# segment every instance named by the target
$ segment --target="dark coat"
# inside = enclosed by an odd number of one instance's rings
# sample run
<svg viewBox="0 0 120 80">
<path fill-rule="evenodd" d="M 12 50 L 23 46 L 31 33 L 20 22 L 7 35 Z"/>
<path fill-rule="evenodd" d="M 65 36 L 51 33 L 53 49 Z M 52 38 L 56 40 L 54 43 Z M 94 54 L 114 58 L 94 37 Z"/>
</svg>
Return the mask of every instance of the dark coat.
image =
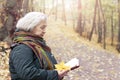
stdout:
<svg viewBox="0 0 120 80">
<path fill-rule="evenodd" d="M 11 51 L 9 58 L 9 68 L 12 80 L 60 80 L 58 79 L 58 75 L 57 71 L 53 70 L 48 70 L 42 69 L 38 59 L 31 48 L 24 44 L 19 44 L 19 45 L 14 47 Z M 53 64 L 56 64 L 56 61 L 54 57 L 51 53 L 47 53 L 47 55 Z"/>
</svg>

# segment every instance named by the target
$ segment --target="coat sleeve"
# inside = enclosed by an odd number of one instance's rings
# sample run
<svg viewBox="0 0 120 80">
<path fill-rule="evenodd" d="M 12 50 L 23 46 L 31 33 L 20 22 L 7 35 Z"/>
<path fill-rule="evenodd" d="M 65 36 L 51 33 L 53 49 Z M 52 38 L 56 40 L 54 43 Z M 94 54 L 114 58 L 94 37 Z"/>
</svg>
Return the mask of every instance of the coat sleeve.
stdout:
<svg viewBox="0 0 120 80">
<path fill-rule="evenodd" d="M 21 79 L 30 80 L 59 80 L 58 78 L 58 74 L 56 70 L 52 70 L 38 69 L 36 68 L 33 62 L 33 54 L 34 54 L 32 50 L 32 49 L 25 45 L 18 45 L 20 46 L 16 46 L 11 53 L 12 55 L 12 59 L 14 67 L 18 75 Z"/>
</svg>

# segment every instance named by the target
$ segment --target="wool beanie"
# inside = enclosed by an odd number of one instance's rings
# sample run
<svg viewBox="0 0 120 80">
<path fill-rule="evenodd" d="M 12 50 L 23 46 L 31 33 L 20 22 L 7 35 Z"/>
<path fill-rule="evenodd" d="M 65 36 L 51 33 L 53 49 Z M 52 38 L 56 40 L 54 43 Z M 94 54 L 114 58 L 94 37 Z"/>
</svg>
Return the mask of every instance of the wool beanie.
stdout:
<svg viewBox="0 0 120 80">
<path fill-rule="evenodd" d="M 19 30 L 29 31 L 33 29 L 33 28 L 39 24 L 41 23 L 39 22 L 46 21 L 47 20 L 47 16 L 43 13 L 39 12 L 30 12 L 28 13 L 23 17 L 19 19 L 16 25 L 16 28 Z"/>
</svg>

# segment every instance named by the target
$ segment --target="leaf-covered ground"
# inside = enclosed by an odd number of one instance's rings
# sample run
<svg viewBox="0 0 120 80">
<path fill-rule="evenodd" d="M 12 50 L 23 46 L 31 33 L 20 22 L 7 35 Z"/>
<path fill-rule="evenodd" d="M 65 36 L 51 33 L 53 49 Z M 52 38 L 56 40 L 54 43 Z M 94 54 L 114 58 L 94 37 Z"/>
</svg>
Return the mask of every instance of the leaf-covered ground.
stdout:
<svg viewBox="0 0 120 80">
<path fill-rule="evenodd" d="M 60 24 L 56 22 L 57 26 L 55 26 L 55 23 L 51 23 L 48 28 L 47 27 L 48 32 L 45 38 L 46 38 L 48 44 L 52 49 L 53 54 L 54 54 L 58 61 L 59 62 L 63 61 L 66 62 L 75 57 L 79 59 L 80 61 L 80 67 L 78 69 L 71 71 L 70 72 L 65 78 L 64 80 L 120 80 L 120 59 L 119 55 L 116 54 L 112 52 L 106 51 L 101 48 L 96 47 L 96 45 L 91 45 L 93 44 L 88 45 L 86 42 L 81 40 L 81 42 L 76 41 L 77 38 L 71 39 L 70 35 L 71 36 L 74 36 L 70 31 L 69 29 L 65 31 L 63 31 L 64 27 L 60 26 Z M 66 34 L 67 32 L 69 35 L 69 36 Z"/>
<path fill-rule="evenodd" d="M 120 59 L 119 55 L 118 55 L 113 52 L 106 51 L 101 48 L 98 48 L 97 45 L 92 44 L 88 44 L 88 42 L 83 39 L 77 37 L 73 37 L 76 35 L 72 33 L 71 34 L 70 29 L 63 29 L 66 27 L 61 25 L 62 23 L 50 21 L 48 21 L 52 23 L 48 23 L 47 32 L 45 38 L 47 42 L 47 43 L 51 48 L 53 53 L 58 61 L 59 62 L 63 61 L 66 62 L 75 57 L 79 59 L 80 61 L 80 67 L 77 69 L 69 72 L 67 76 L 65 76 L 64 80 L 120 80 Z M 8 53 L 7 55 L 0 52 L 0 80 L 10 80 L 8 68 Z M 9 51 L 8 52 L 9 54 Z M 4 55 L 1 55 L 2 54 Z"/>
<path fill-rule="evenodd" d="M 0 80 L 10 80 L 10 77 L 8 67 L 9 69 L 8 65 L 9 57 L 8 59 L 9 53 L 8 55 L 9 51 L 8 50 L 7 54 L 3 52 L 0 52 Z"/>
<path fill-rule="evenodd" d="M 9 68 L 9 65 L 8 64 L 9 58 L 8 58 L 10 50 L 6 50 L 6 51 L 1 47 L 4 46 L 4 48 L 8 48 L 9 47 L 6 42 L 0 42 L 0 80 L 10 80 L 10 76 L 8 68 Z"/>
</svg>

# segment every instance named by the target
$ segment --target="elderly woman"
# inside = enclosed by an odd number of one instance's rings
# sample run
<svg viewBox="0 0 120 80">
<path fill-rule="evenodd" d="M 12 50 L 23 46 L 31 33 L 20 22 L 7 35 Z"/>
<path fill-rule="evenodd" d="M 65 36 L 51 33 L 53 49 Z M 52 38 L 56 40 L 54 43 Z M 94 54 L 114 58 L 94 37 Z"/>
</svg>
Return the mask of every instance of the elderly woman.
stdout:
<svg viewBox="0 0 120 80">
<path fill-rule="evenodd" d="M 44 33 L 45 35 L 45 30 L 47 26 L 46 17 L 46 15 L 42 13 L 38 12 L 30 12 L 27 14 L 18 21 L 16 27 L 17 30 L 15 32 L 13 38 L 13 43 L 11 47 L 11 50 L 9 60 L 9 68 L 12 80 L 60 80 L 67 74 L 68 70 L 63 70 L 61 71 L 55 70 L 55 68 L 54 64 L 57 64 L 57 62 L 53 55 L 52 56 L 51 50 L 46 44 L 44 38 L 43 40 Z"/>
</svg>

